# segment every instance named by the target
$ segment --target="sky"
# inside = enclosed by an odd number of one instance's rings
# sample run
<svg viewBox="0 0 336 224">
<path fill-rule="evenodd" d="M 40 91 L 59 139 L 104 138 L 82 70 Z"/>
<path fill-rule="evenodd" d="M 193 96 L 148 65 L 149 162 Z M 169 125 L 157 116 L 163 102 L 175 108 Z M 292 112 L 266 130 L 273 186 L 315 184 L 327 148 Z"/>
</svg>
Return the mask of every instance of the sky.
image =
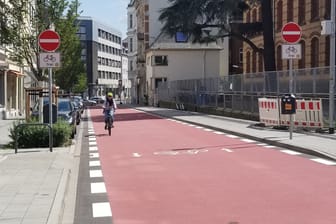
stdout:
<svg viewBox="0 0 336 224">
<path fill-rule="evenodd" d="M 126 38 L 127 26 L 127 6 L 130 0 L 79 0 L 80 4 L 79 10 L 82 10 L 81 16 L 90 16 L 102 23 L 112 27 L 118 30 L 122 33 L 122 39 Z"/>
</svg>

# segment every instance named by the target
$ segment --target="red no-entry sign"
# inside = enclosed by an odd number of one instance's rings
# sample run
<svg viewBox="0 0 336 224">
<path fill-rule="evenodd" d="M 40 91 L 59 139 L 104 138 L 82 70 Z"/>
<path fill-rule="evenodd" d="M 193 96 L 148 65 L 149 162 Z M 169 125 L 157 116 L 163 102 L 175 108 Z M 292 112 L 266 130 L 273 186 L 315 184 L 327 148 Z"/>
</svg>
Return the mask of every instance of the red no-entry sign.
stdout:
<svg viewBox="0 0 336 224">
<path fill-rule="evenodd" d="M 285 24 L 282 29 L 282 37 L 286 42 L 290 43 L 294 43 L 298 42 L 301 38 L 302 33 L 301 28 L 299 25 L 293 22 L 288 22 L 290 23 Z"/>
<path fill-rule="evenodd" d="M 59 47 L 60 43 L 60 37 L 58 33 L 52 30 L 46 30 L 41 33 L 40 34 L 38 38 L 39 47 L 45 51 L 50 52 L 54 51 Z"/>
</svg>

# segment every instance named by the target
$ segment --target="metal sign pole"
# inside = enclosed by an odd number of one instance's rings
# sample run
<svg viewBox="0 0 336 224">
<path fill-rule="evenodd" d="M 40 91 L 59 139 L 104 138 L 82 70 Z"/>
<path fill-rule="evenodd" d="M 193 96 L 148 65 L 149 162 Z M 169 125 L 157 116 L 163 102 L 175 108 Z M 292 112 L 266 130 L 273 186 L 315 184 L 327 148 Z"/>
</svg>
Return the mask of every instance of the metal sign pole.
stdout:
<svg viewBox="0 0 336 224">
<path fill-rule="evenodd" d="M 289 59 L 289 79 L 290 77 L 289 84 L 289 92 L 291 96 L 293 93 L 293 59 L 291 59 L 293 58 Z M 293 114 L 290 114 L 290 125 L 289 130 L 290 134 L 289 136 L 290 140 L 292 140 L 293 134 Z"/>
<path fill-rule="evenodd" d="M 49 144 L 50 152 L 52 152 L 53 138 L 53 130 L 52 126 L 53 122 L 52 100 L 52 82 L 52 69 L 50 66 L 49 71 L 49 122 L 50 126 L 49 131 Z"/>
<path fill-rule="evenodd" d="M 330 91 L 329 98 L 329 134 L 334 134 L 334 110 L 335 105 L 334 100 L 335 100 L 334 96 L 335 92 L 335 9 L 336 5 L 335 4 L 335 0 L 331 0 L 331 14 L 332 28 L 332 32 L 330 36 L 330 81 L 329 86 Z"/>
</svg>

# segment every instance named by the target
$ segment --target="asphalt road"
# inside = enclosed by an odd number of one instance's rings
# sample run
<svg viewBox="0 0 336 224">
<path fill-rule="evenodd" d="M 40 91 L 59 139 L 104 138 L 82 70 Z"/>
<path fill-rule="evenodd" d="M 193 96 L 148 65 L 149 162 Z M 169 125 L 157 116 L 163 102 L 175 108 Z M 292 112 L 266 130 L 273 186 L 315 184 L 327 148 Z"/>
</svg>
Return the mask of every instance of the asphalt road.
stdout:
<svg viewBox="0 0 336 224">
<path fill-rule="evenodd" d="M 132 109 L 118 109 L 115 125 L 111 137 L 103 127 L 103 116 L 100 109 L 90 109 L 90 121 L 87 127 L 88 132 L 84 135 L 79 178 L 76 217 L 77 223 L 107 223 L 122 224 L 167 224 L 242 223 L 257 224 L 261 223 L 284 224 L 295 224 L 299 223 L 312 224 L 336 224 L 336 215 L 333 211 L 336 205 L 334 198 L 336 191 L 336 167 L 314 162 L 309 155 L 299 154 L 283 148 L 279 148 L 209 129 L 204 128 L 155 116 Z M 99 165 L 91 165 L 99 161 Z"/>
</svg>

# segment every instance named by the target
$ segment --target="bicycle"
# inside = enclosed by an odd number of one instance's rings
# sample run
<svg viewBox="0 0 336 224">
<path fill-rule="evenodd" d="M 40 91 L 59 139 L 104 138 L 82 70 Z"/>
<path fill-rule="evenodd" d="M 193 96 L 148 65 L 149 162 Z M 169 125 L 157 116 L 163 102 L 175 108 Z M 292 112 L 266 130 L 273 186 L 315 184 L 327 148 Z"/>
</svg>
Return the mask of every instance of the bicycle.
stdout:
<svg viewBox="0 0 336 224">
<path fill-rule="evenodd" d="M 110 110 L 104 110 L 105 116 L 105 127 L 107 128 L 109 136 L 111 136 L 111 130 L 113 126 L 113 122 L 112 111 Z"/>
</svg>

